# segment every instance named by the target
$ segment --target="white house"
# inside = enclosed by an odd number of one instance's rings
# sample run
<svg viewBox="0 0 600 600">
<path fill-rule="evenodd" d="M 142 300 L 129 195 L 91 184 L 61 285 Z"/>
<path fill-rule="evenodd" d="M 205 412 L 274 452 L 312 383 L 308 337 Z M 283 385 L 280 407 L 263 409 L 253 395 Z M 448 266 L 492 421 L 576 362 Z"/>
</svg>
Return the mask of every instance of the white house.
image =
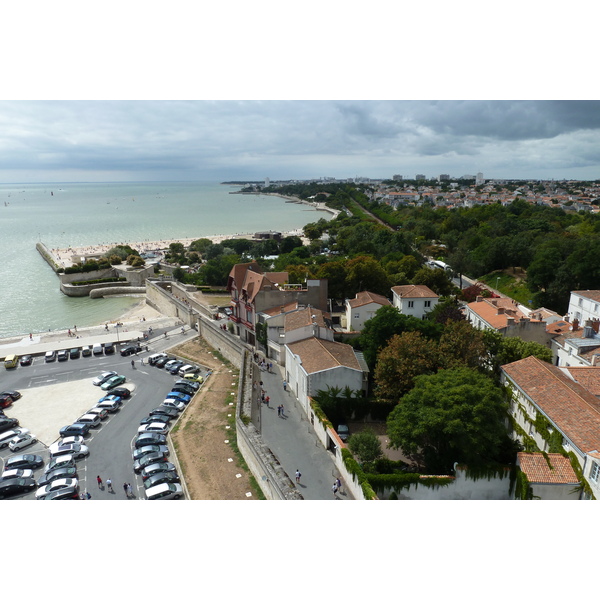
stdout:
<svg viewBox="0 0 600 600">
<path fill-rule="evenodd" d="M 600 366 L 575 369 L 560 368 L 531 356 L 502 366 L 502 383 L 509 389 L 511 398 L 509 413 L 513 421 L 514 437 L 536 446 L 540 452 L 557 451 L 549 444 L 553 440 L 566 453 L 572 452 L 594 497 L 600 499 L 600 398 Z M 588 499 L 590 494 L 584 493 L 583 498 Z"/>
<path fill-rule="evenodd" d="M 365 363 L 350 345 L 313 337 L 300 341 L 291 343 L 285 346 L 286 357 L 285 361 L 286 377 L 289 387 L 308 416 L 309 413 L 309 398 L 315 395 L 318 391 L 337 386 L 343 389 L 347 386 L 354 391 L 366 392 L 367 387 L 368 369 Z"/>
<path fill-rule="evenodd" d="M 556 366 L 593 366 L 600 365 L 600 336 L 598 332 L 600 321 L 592 321 L 588 319 L 582 328 L 576 319 L 571 323 L 563 321 L 552 324 L 549 328 L 555 335 L 552 341 L 553 361 Z"/>
<path fill-rule="evenodd" d="M 383 296 L 366 291 L 357 292 L 355 299 L 346 299 L 346 329 L 352 331 L 362 331 L 365 322 L 373 317 L 378 309 L 391 303 L 388 299 Z"/>
<path fill-rule="evenodd" d="M 297 302 L 279 309 L 272 309 L 259 314 L 259 320 L 263 319 L 267 329 L 267 344 L 269 357 L 280 364 L 285 364 L 285 356 L 284 345 L 312 337 L 333 341 L 334 335 L 329 314 L 314 307 L 300 307 Z"/>
<path fill-rule="evenodd" d="M 584 323 L 587 319 L 596 320 L 600 319 L 600 290 L 582 290 L 580 291 L 571 291 L 568 309 L 568 316 L 570 321 L 576 320 L 580 323 Z"/>
<path fill-rule="evenodd" d="M 418 318 L 423 319 L 427 313 L 431 311 L 439 301 L 439 296 L 425 285 L 403 285 L 399 286 L 395 286 L 391 288 L 393 296 L 393 305 L 399 310 L 401 314 Z"/>
</svg>

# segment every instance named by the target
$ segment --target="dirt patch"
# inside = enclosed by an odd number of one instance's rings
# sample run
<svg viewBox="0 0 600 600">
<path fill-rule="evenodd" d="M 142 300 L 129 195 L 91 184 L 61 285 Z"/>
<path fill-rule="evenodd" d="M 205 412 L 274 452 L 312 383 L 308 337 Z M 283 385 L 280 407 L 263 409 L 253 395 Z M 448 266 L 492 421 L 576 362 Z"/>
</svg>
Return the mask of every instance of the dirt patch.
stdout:
<svg viewBox="0 0 600 600">
<path fill-rule="evenodd" d="M 251 485 L 249 472 L 241 466 L 231 445 L 235 440 L 233 423 L 235 416 L 235 404 L 237 397 L 238 374 L 236 369 L 222 362 L 214 353 L 214 349 L 201 338 L 197 338 L 172 349 L 177 354 L 210 368 L 213 372 L 191 404 L 185 411 L 172 438 L 183 472 L 190 497 L 197 500 L 258 499 L 257 494 Z M 252 495 L 246 496 L 249 491 Z"/>
</svg>

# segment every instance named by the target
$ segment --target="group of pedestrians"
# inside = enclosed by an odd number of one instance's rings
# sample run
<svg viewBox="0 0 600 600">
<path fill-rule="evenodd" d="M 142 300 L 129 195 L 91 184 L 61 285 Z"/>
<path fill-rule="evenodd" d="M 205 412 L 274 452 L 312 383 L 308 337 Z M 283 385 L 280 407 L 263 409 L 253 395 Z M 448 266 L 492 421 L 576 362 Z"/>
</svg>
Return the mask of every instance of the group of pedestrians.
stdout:
<svg viewBox="0 0 600 600">
<path fill-rule="evenodd" d="M 124 483 L 123 488 L 127 498 L 134 498 L 133 489 L 131 483 Z M 112 486 L 112 481 L 110 478 L 106 480 L 106 487 L 108 492 L 114 493 L 113 484 Z M 98 487 L 100 490 L 104 490 L 104 486 L 102 478 L 98 474 L 97 481 Z M 92 497 L 88 493 L 87 495 L 88 499 Z"/>
</svg>

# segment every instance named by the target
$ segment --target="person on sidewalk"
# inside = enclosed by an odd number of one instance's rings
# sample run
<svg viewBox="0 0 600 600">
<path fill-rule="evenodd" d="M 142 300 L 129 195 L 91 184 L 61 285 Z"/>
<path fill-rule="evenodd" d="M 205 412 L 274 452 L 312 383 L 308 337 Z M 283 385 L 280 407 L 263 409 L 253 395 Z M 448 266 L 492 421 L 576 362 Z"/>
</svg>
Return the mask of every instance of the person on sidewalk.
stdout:
<svg viewBox="0 0 600 600">
<path fill-rule="evenodd" d="M 340 478 L 339 480 L 339 476 L 338 478 L 336 478 L 335 484 L 337 488 L 337 491 L 341 493 L 342 488 L 342 484 Z"/>
<path fill-rule="evenodd" d="M 99 488 L 102 489 L 102 480 L 100 476 L 98 474 L 97 479 L 97 483 Z"/>
<path fill-rule="evenodd" d="M 295 474 L 296 482 L 298 485 L 300 482 L 301 474 L 299 470 L 297 470 Z"/>
</svg>

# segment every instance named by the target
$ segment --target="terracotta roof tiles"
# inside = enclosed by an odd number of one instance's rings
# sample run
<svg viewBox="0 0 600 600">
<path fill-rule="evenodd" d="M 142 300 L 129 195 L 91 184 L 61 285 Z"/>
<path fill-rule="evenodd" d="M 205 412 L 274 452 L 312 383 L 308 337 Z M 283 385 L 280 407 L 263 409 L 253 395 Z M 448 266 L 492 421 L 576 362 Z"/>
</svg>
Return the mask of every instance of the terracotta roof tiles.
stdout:
<svg viewBox="0 0 600 600">
<path fill-rule="evenodd" d="M 520 452 L 517 454 L 519 465 L 521 470 L 527 477 L 530 483 L 545 484 L 567 484 L 574 485 L 579 483 L 577 476 L 574 471 L 568 458 L 556 453 L 551 453 L 547 454 L 548 462 L 542 453 L 532 453 Z"/>
</svg>

